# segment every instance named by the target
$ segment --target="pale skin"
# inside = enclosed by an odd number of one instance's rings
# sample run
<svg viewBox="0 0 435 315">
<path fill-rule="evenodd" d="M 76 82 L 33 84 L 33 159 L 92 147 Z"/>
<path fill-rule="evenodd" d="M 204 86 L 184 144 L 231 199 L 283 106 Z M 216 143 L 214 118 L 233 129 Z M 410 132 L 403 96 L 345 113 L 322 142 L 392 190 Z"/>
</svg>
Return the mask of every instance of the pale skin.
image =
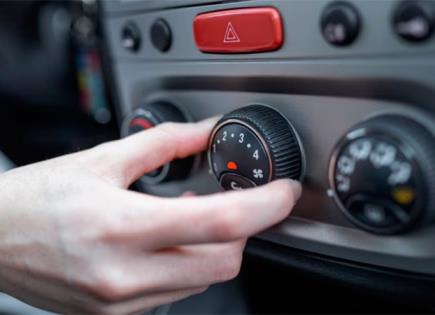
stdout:
<svg viewBox="0 0 435 315">
<path fill-rule="evenodd" d="M 182 158 L 205 150 L 210 132 L 215 120 L 211 119 L 202 122 L 185 124 L 167 123 L 121 140 L 106 143 L 91 149 L 12 170 L 0 176 L 0 290 L 41 308 L 61 313 L 129 314 L 147 310 L 203 292 L 210 285 L 232 279 L 238 274 L 242 259 L 242 254 L 247 238 L 281 221 L 289 215 L 301 192 L 300 184 L 290 180 L 278 180 L 264 186 L 243 191 L 218 193 L 206 196 L 183 196 L 176 198 L 163 198 L 130 191 L 126 188 L 142 175 L 176 158 Z"/>
</svg>

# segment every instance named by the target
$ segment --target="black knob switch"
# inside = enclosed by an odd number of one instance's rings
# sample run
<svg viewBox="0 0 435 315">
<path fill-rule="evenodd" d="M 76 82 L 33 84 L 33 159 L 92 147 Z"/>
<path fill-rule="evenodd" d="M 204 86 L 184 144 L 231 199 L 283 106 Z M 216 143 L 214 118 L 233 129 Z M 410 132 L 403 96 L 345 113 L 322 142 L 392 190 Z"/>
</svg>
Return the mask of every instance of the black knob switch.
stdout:
<svg viewBox="0 0 435 315">
<path fill-rule="evenodd" d="M 171 46 L 172 42 L 172 35 L 171 30 L 168 24 L 165 20 L 161 19 L 158 19 L 152 24 L 150 32 L 150 37 L 154 47 L 161 52 L 165 52 L 168 51 Z"/>
<path fill-rule="evenodd" d="M 224 173 L 220 178 L 219 184 L 226 190 L 241 190 L 249 188 L 254 187 L 256 186 L 254 182 L 247 178 L 242 176 L 235 173 Z"/>
<path fill-rule="evenodd" d="M 222 187 L 226 190 L 239 190 L 265 184 L 275 179 L 286 178 L 301 180 L 305 167 L 305 162 L 302 147 L 296 132 L 287 119 L 275 110 L 269 107 L 261 105 L 252 105 L 235 110 L 225 115 L 214 127 L 209 143 L 209 160 L 210 168 Z"/>
<path fill-rule="evenodd" d="M 129 115 L 124 120 L 121 130 L 122 137 L 124 137 L 148 129 L 165 122 L 187 122 L 188 120 L 185 114 L 177 106 L 165 101 L 160 101 L 141 105 L 140 105 Z M 141 183 L 146 185 L 153 184 L 157 184 L 163 182 L 179 180 L 186 178 L 191 172 L 194 162 L 194 157 L 187 157 L 189 158 L 175 160 L 153 171 L 143 175 L 140 179 Z"/>
<path fill-rule="evenodd" d="M 141 36 L 140 31 L 137 25 L 133 22 L 128 22 L 123 28 L 121 32 L 121 43 L 124 48 L 129 51 L 134 52 L 138 51 L 141 45 Z"/>
<path fill-rule="evenodd" d="M 354 42 L 360 32 L 361 20 L 357 11 L 353 6 L 348 3 L 341 2 L 337 2 L 327 6 L 322 14 L 321 21 L 321 29 L 323 36 L 328 43 L 335 46 L 347 46 Z"/>
<path fill-rule="evenodd" d="M 435 158 L 434 137 L 427 129 L 420 124 L 408 118 L 396 115 L 383 115 L 364 122 L 351 129 L 338 145 L 331 159 L 330 174 L 330 181 L 334 198 L 339 206 L 353 223 L 366 230 L 377 233 L 390 234 L 402 232 L 420 225 L 428 224 L 433 220 L 435 213 Z"/>
<path fill-rule="evenodd" d="M 435 28 L 435 3 L 432 1 L 419 1 L 414 0 L 410 1 L 403 1 L 395 10 L 393 21 L 393 27 L 396 34 L 406 41 L 413 42 L 423 42 L 432 36 Z"/>
</svg>

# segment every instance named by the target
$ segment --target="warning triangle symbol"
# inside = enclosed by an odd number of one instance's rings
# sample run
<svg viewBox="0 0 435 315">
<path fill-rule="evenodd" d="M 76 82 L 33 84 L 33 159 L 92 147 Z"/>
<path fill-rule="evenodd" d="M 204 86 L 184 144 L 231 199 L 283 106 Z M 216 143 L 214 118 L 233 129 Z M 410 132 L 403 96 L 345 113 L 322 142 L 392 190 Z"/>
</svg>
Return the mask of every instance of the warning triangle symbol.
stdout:
<svg viewBox="0 0 435 315">
<path fill-rule="evenodd" d="M 239 36 L 238 35 L 234 27 L 231 22 L 228 22 L 224 38 L 223 42 L 226 43 L 231 43 L 240 42 Z"/>
</svg>

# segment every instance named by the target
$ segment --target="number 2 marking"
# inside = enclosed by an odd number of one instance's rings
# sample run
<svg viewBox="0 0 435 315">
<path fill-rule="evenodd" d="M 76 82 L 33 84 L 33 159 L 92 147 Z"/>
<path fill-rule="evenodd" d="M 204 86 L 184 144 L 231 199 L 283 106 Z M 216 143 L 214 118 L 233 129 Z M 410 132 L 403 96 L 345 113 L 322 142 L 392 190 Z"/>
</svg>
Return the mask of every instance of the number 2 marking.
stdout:
<svg viewBox="0 0 435 315">
<path fill-rule="evenodd" d="M 227 131 L 224 131 L 223 134 L 222 141 L 226 141 L 227 135 Z"/>
</svg>

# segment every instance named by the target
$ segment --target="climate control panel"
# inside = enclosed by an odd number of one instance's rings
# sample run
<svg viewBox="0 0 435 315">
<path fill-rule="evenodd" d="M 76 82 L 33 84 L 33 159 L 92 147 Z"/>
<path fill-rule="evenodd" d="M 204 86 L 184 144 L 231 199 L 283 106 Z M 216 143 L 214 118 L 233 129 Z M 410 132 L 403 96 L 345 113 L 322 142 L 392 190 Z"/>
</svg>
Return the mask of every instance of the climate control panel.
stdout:
<svg viewBox="0 0 435 315">
<path fill-rule="evenodd" d="M 206 0 L 131 1 L 103 1 L 104 23 L 118 98 L 118 105 L 124 136 L 166 121 L 186 121 L 186 113 L 190 113 L 193 121 L 223 115 L 213 129 L 202 157 L 173 162 L 143 177 L 140 181 L 146 193 L 173 197 L 190 190 L 199 195 L 259 186 L 279 178 L 291 178 L 302 181 L 303 194 L 289 217 L 279 225 L 257 236 L 264 240 L 304 251 L 370 265 L 435 275 L 434 173 L 435 97 L 435 2 L 422 0 L 386 0 L 382 1 L 350 0 L 284 1 L 268 0 L 218 1 Z M 176 108 L 171 115 L 162 114 L 162 109 Z"/>
<path fill-rule="evenodd" d="M 435 160 L 434 133 L 422 124 L 404 115 L 394 114 L 382 114 L 363 120 L 350 129 L 335 146 L 329 160 L 329 187 L 327 193 L 350 222 L 362 229 L 377 234 L 395 234 L 407 232 L 417 227 L 431 224 L 435 216 Z M 209 140 L 207 154 L 209 171 L 223 190 L 240 190 L 266 184 L 277 179 L 286 178 L 303 181 L 306 171 L 306 158 L 302 140 L 289 118 L 270 105 L 255 104 L 240 107 L 223 115 L 213 128 Z M 121 134 L 125 136 L 148 129 L 166 121 L 187 122 L 186 114 L 170 102 L 164 101 L 156 101 L 142 104 L 134 109 L 124 120 Z M 139 181 L 146 186 L 169 182 L 185 180 L 191 175 L 195 157 L 189 157 L 181 160 L 176 160 L 142 176 Z"/>
</svg>

